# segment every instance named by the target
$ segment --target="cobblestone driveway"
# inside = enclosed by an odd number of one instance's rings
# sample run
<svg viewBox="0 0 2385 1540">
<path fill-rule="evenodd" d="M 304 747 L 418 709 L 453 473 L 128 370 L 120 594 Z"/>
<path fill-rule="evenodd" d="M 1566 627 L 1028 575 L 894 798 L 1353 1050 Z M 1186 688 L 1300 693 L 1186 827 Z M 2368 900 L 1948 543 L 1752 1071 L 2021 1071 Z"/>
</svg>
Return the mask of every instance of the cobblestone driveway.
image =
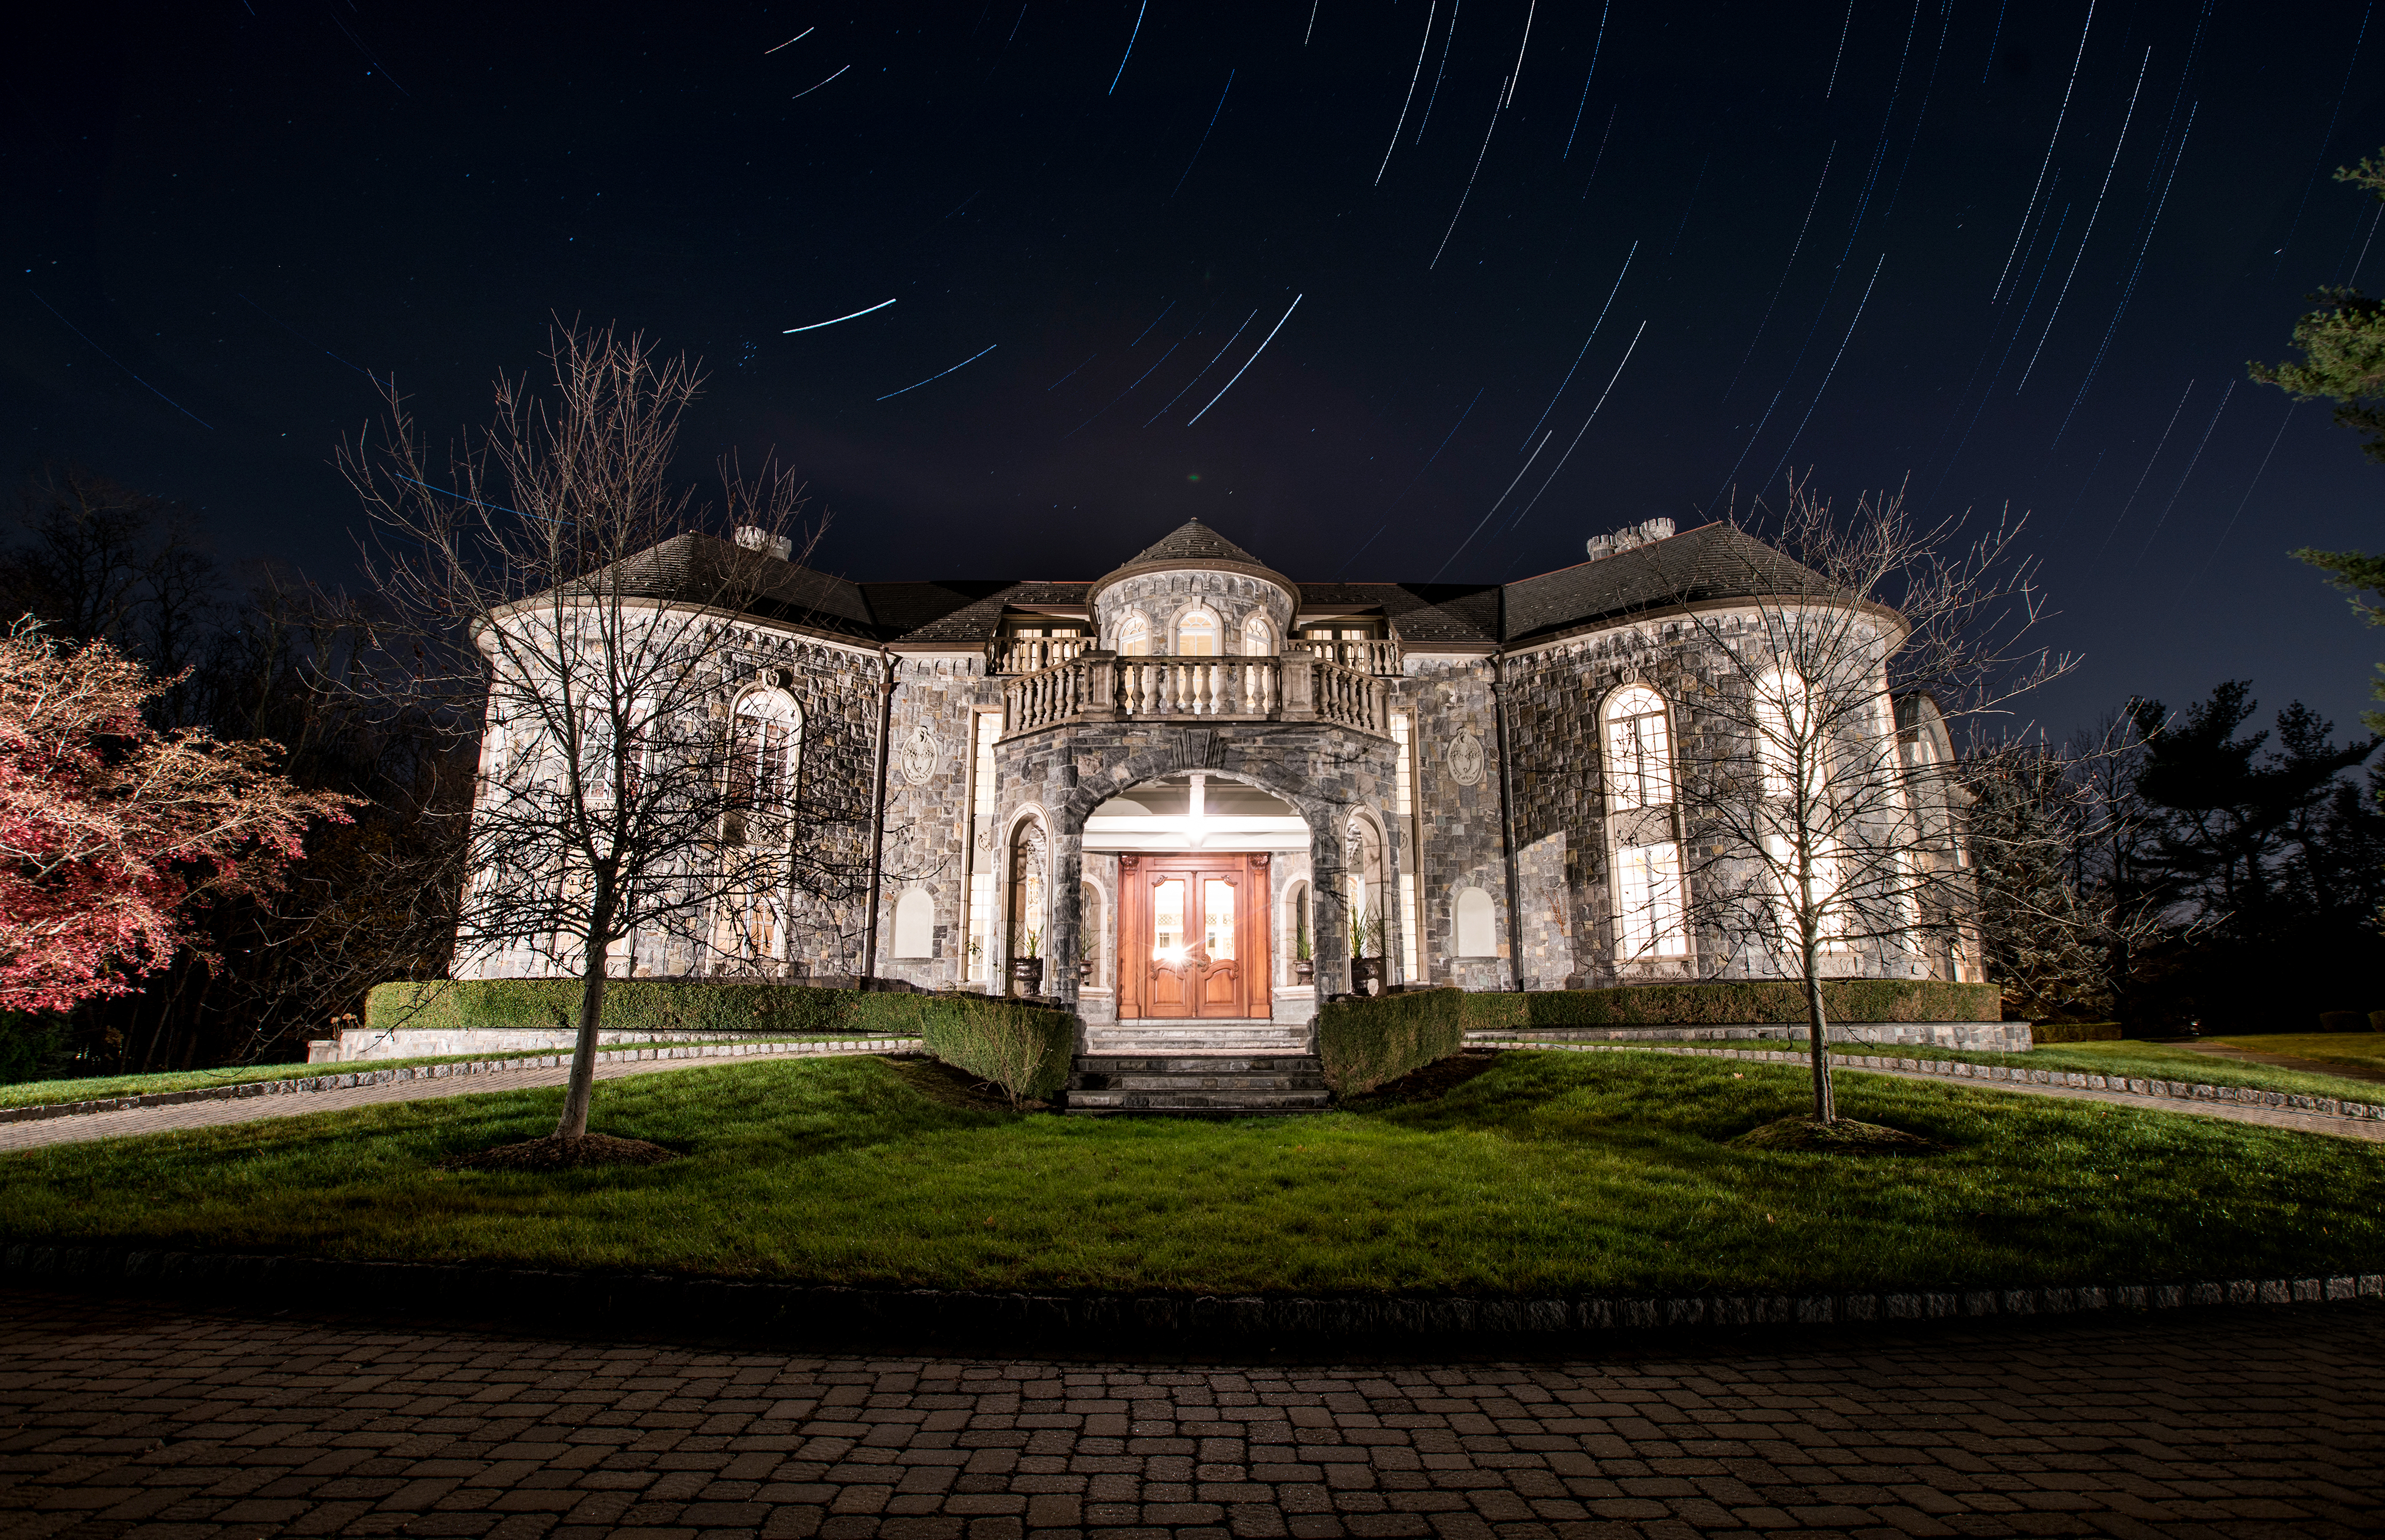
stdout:
<svg viewBox="0 0 2385 1540">
<path fill-rule="evenodd" d="M 1130 1540 L 1434 1535 L 1453 1540 L 1670 1540 L 1708 1534 L 2336 1536 L 2385 1528 L 2385 1310 L 2366 1304 L 2022 1323 L 1913 1334 L 1629 1347 L 1590 1362 L 1224 1366 L 797 1356 L 752 1348 L 581 1342 L 459 1330 L 193 1314 L 164 1307 L 0 1294 L 0 1532 L 12 1535 L 393 1534 L 501 1537 L 606 1534 L 815 1535 L 824 1540 Z"/>
</svg>

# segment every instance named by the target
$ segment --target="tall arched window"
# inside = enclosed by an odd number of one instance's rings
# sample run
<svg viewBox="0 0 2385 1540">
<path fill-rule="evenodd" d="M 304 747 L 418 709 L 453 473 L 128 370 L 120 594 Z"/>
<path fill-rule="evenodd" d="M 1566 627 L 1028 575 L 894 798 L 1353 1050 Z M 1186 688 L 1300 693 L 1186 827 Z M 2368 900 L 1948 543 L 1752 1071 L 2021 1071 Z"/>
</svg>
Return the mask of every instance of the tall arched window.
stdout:
<svg viewBox="0 0 2385 1540">
<path fill-rule="evenodd" d="M 1776 670 L 1761 677 L 1754 682 L 1752 703 L 1756 753 L 1762 771 L 1764 795 L 1786 798 L 1797 782 L 1797 764 L 1804 763 L 1808 789 L 1818 791 L 1821 781 L 1820 751 L 1808 694 L 1803 678 Z"/>
<path fill-rule="evenodd" d="M 763 812 L 782 809 L 792 801 L 800 746 L 801 713 L 791 696 L 779 689 L 751 691 L 738 700 L 733 715 L 730 790 L 734 805 Z"/>
<path fill-rule="evenodd" d="M 1636 685 L 1616 691 L 1605 706 L 1608 795 L 1611 807 L 1619 810 L 1667 804 L 1674 798 L 1668 713 L 1663 698 L 1651 689 Z"/>
<path fill-rule="evenodd" d="M 1242 651 L 1247 656 L 1265 656 L 1271 654 L 1275 652 L 1272 627 L 1264 615 L 1253 615 L 1243 626 Z"/>
<path fill-rule="evenodd" d="M 1123 656 L 1143 656 L 1151 653 L 1151 633 L 1148 621 L 1140 614 L 1130 614 L 1121 624 L 1118 630 L 1118 650 Z"/>
<path fill-rule="evenodd" d="M 1214 656 L 1219 652 L 1219 633 L 1216 618 L 1205 611 L 1196 610 L 1188 613 L 1179 620 L 1175 653 L 1185 656 Z"/>
</svg>

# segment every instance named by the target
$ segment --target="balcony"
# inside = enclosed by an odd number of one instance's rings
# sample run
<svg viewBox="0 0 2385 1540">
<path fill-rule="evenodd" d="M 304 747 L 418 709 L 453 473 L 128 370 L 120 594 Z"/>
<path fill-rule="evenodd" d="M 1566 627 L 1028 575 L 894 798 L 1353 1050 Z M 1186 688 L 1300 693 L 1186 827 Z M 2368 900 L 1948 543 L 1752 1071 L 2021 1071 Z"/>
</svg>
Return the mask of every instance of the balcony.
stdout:
<svg viewBox="0 0 2385 1540">
<path fill-rule="evenodd" d="M 1403 673 L 1403 656 L 1398 641 L 1380 640 L 1330 640 L 1292 639 L 1287 645 L 1291 653 L 1311 655 L 1365 674 L 1386 677 L 1400 677 Z"/>
<path fill-rule="evenodd" d="M 1304 652 L 1282 656 L 1121 656 L 1105 652 L 1081 652 L 1052 666 L 1011 678 L 1005 685 L 1005 739 L 1073 724 L 1133 721 L 1192 723 L 1314 723 L 1346 727 L 1376 736 L 1389 735 L 1389 686 L 1377 677 Z"/>
<path fill-rule="evenodd" d="M 1005 637 L 995 645 L 993 672 L 998 675 L 1024 675 L 1039 672 L 1079 657 L 1092 646 L 1092 640 L 1085 637 Z"/>
</svg>

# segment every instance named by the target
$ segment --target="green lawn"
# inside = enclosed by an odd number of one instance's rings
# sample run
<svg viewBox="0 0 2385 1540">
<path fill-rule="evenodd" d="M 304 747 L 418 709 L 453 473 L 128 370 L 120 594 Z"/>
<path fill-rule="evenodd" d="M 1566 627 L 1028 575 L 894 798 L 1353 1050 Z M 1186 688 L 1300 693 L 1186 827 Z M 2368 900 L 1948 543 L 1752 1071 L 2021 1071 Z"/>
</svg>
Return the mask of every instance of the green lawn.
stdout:
<svg viewBox="0 0 2385 1540">
<path fill-rule="evenodd" d="M 1806 1085 L 1797 1067 L 1636 1054 L 1522 1052 L 1432 1100 L 1232 1123 L 1018 1114 L 955 1102 L 935 1065 L 867 1058 L 751 1063 L 637 1077 L 600 1087 L 594 1128 L 682 1149 L 668 1165 L 541 1175 L 436 1171 L 436 1161 L 550 1130 L 559 1089 L 505 1091 L 0 1155 L 0 1237 L 579 1268 L 622 1268 L 854 1285 L 1052 1290 L 1512 1294 L 2009 1285 L 2344 1273 L 2385 1265 L 2385 1146 L 2158 1111 L 2055 1101 L 1960 1085 L 1844 1074 L 1842 1109 L 1954 1147 L 1942 1156 L 1857 1159 L 1733 1149 L 1730 1137 L 1804 1106 Z"/>
<path fill-rule="evenodd" d="M 284 1063 L 0 1084 L 0 1108 L 82 1101 L 129 1096 L 176 1092 L 256 1082 L 469 1062 L 493 1062 L 543 1057 L 568 1050 L 544 1049 L 405 1058 L 324 1063 Z M 804 1036 L 683 1039 L 667 1043 L 624 1043 L 606 1045 L 606 1051 L 651 1047 L 686 1047 L 723 1041 L 842 1041 L 866 1035 L 839 1033 Z"/>
<path fill-rule="evenodd" d="M 2375 1070 L 2385 1069 L 2385 1033 L 2322 1034 L 2314 1033 L 2232 1035 L 2211 1039 L 2250 1051 L 2274 1053 Z M 2373 1099 L 2385 1099 L 2385 1087 L 2379 1087 L 2381 1096 Z"/>
</svg>

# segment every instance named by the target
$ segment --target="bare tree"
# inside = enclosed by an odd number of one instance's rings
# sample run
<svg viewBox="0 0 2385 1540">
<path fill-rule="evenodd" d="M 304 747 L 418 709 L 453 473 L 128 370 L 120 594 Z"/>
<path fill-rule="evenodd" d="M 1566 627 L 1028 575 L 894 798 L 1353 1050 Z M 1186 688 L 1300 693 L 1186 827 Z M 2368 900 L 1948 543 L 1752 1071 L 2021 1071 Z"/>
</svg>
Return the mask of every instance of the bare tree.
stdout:
<svg viewBox="0 0 2385 1540">
<path fill-rule="evenodd" d="M 575 1141 L 586 1133 L 605 985 L 645 947 L 694 972 L 715 959 L 753 955 L 768 929 L 783 935 L 790 888 L 799 874 L 798 764 L 788 724 L 745 703 L 729 623 L 757 611 L 800 618 L 819 578 L 795 564 L 799 487 L 775 466 L 750 480 L 722 464 L 723 508 L 706 508 L 670 477 L 677 427 L 702 378 L 684 357 L 661 359 L 643 337 L 571 327 L 554 332 L 544 388 L 500 378 L 494 423 L 434 466 L 393 389 L 385 428 L 343 448 L 341 464 L 381 531 L 370 565 L 378 590 L 414 627 L 416 657 L 398 690 L 479 706 L 469 714 L 482 739 L 466 881 L 456 901 L 456 967 L 578 975 L 577 1048 L 556 1138 Z"/>
<path fill-rule="evenodd" d="M 1653 645 L 1669 626 L 1692 726 L 1678 791 L 1686 872 L 1618 882 L 1623 933 L 1643 954 L 1661 949 L 1665 936 L 1692 933 L 1708 971 L 1799 979 L 1804 995 L 1817 1122 L 1836 1120 L 1822 979 L 1841 975 L 1923 976 L 1958 967 L 1972 944 L 1974 901 L 1960 827 L 1966 803 L 1946 725 L 2001 713 L 2014 696 L 2067 670 L 2071 661 L 2024 645 L 2042 612 L 2033 565 L 2018 556 L 2017 521 L 1959 545 L 1959 520 L 1918 521 L 1899 493 L 1863 497 L 1849 515 L 1793 481 L 1766 541 L 1741 537 L 1698 543 L 1695 560 L 1655 557 L 1676 620 L 1654 627 Z M 1630 774 L 1627 742 L 1610 744 L 1609 775 Z"/>
</svg>

